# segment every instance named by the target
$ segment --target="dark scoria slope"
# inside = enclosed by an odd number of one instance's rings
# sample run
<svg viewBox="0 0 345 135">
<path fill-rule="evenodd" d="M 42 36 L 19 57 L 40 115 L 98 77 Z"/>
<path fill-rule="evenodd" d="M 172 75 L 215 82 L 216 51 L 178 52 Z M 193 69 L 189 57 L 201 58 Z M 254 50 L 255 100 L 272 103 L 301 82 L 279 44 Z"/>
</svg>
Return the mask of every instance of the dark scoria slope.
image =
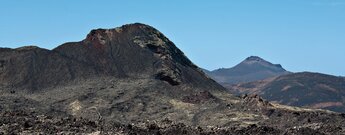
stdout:
<svg viewBox="0 0 345 135">
<path fill-rule="evenodd" d="M 66 83 L 73 79 L 77 76 L 81 78 L 86 77 L 85 73 L 94 74 L 95 70 L 91 68 L 91 66 L 81 63 L 69 58 L 67 58 L 53 51 L 48 50 L 32 46 L 27 46 L 29 47 L 25 47 L 14 49 L 0 48 L 0 86 L 9 90 L 15 90 L 19 89 L 24 91 L 28 91 L 32 92 L 38 90 L 49 87 L 53 87 L 59 84 Z"/>
<path fill-rule="evenodd" d="M 262 81 L 241 84 L 237 85 L 229 86 L 229 89 L 233 92 L 238 94 L 251 93 L 255 93 L 260 95 L 266 99 L 271 101 L 275 101 L 279 103 L 288 105 L 304 107 L 324 109 L 340 112 L 345 112 L 345 79 L 340 77 L 316 73 L 302 72 L 304 73 L 298 73 L 286 75 Z"/>
<path fill-rule="evenodd" d="M 14 49 L 0 48 L 0 134 L 21 133 L 31 133 L 52 134 L 57 132 L 72 133 L 87 133 L 101 131 L 107 129 L 111 130 L 114 122 L 122 125 L 133 124 L 126 127 L 121 126 L 112 131 L 122 133 L 121 129 L 131 131 L 137 128 L 142 134 L 155 132 L 184 134 L 189 131 L 203 133 L 199 130 L 195 130 L 194 126 L 201 126 L 205 131 L 213 132 L 214 127 L 219 126 L 229 133 L 253 133 L 257 131 L 261 133 L 282 134 L 293 132 L 304 129 L 313 133 L 344 134 L 345 115 L 325 111 L 296 108 L 269 103 L 254 95 L 250 96 L 236 97 L 228 93 L 222 86 L 205 76 L 203 72 L 189 60 L 184 55 L 178 48 L 161 33 L 152 27 L 142 24 L 132 24 L 113 29 L 102 29 L 92 30 L 85 40 L 78 42 L 66 43 L 52 50 L 48 50 L 35 47 L 26 47 Z M 161 121 L 171 121 L 173 128 L 165 127 Z M 159 127 L 151 126 L 145 129 L 146 123 L 158 123 Z M 191 127 L 185 128 L 175 123 L 183 123 Z"/>
<path fill-rule="evenodd" d="M 145 25 L 137 24 L 127 25 L 120 28 L 106 30 L 102 29 L 92 30 L 86 39 L 80 42 L 66 43 L 52 50 L 52 51 L 35 47 L 26 47 L 15 49 L 1 49 L 1 73 L 0 75 L 1 79 L 0 84 L 4 86 L 34 90 L 42 89 L 64 83 L 72 80 L 89 78 L 95 76 L 111 76 L 120 78 L 129 77 L 154 77 L 170 83 L 172 85 L 177 85 L 181 83 L 186 83 L 193 85 L 207 87 L 221 89 L 217 84 L 210 81 L 201 74 L 198 68 L 190 61 L 183 54 L 176 46 L 159 32 L 153 28 Z"/>
<path fill-rule="evenodd" d="M 273 77 L 286 74 L 287 74 L 291 73 L 287 71 L 279 64 L 273 64 L 259 57 L 255 56 L 252 56 L 247 58 L 243 61 L 237 65 L 231 68 L 223 68 L 212 71 L 203 71 L 207 74 L 221 84 L 225 85 L 230 84 L 242 83 L 256 81 Z"/>
</svg>

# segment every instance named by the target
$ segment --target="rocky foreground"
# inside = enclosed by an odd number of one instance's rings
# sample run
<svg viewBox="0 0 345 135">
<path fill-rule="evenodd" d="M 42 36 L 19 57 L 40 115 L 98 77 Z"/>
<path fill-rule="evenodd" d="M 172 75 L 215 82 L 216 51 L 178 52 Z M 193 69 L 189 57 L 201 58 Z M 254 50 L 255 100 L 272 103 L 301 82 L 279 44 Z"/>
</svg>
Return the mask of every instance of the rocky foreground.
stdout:
<svg viewBox="0 0 345 135">
<path fill-rule="evenodd" d="M 255 124 L 253 124 L 247 127 L 200 127 L 188 126 L 182 123 L 175 123 L 168 119 L 163 120 L 158 122 L 154 121 L 148 121 L 133 125 L 134 124 L 106 123 L 103 120 L 93 121 L 81 118 L 76 118 L 72 116 L 59 118 L 54 116 L 40 115 L 35 112 L 21 111 L 14 112 L 2 112 L 0 118 L 0 135 L 15 134 L 87 134 L 91 135 L 106 134 L 116 134 L 120 135 L 124 134 L 139 135 L 147 134 L 158 135 L 164 134 L 169 135 L 183 135 L 187 134 L 206 135 L 241 134 L 253 134 L 260 135 L 273 134 L 277 135 L 296 134 L 304 134 L 302 135 L 310 134 L 314 135 L 333 134 L 331 135 L 344 133 L 344 129 L 340 127 L 336 127 L 329 125 L 312 123 L 307 126 L 300 127 L 299 125 L 292 128 L 282 129 L 278 129 L 273 126 L 262 126 Z"/>
</svg>

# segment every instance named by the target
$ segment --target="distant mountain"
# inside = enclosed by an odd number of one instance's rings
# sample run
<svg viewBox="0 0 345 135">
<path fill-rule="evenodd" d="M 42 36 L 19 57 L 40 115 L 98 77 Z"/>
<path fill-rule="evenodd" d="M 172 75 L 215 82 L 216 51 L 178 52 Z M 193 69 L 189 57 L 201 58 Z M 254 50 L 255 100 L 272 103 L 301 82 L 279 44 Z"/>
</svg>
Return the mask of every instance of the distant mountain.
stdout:
<svg viewBox="0 0 345 135">
<path fill-rule="evenodd" d="M 260 81 L 245 83 L 234 85 L 230 85 L 226 86 L 232 93 L 241 94 L 258 94 L 264 98 L 268 100 L 287 105 L 303 107 L 322 109 L 326 109 L 338 112 L 342 112 L 345 113 L 345 78 L 322 74 L 316 73 L 305 72 L 301 73 L 297 73 L 286 75 L 281 76 Z"/>
<path fill-rule="evenodd" d="M 252 56 L 247 58 L 243 61 L 237 65 L 231 68 L 223 68 L 212 71 L 210 71 L 204 70 L 204 72 L 210 76 L 212 78 L 221 84 L 234 84 L 238 83 L 251 82 L 268 78 L 291 73 L 287 71 L 279 64 L 273 64 L 259 57 L 255 56 Z"/>
</svg>

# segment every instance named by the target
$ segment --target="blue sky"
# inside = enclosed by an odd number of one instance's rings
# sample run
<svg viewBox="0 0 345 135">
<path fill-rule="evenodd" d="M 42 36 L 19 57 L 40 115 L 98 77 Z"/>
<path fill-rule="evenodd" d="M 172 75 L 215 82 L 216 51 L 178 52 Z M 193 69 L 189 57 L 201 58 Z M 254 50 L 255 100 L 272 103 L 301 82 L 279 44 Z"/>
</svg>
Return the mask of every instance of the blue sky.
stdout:
<svg viewBox="0 0 345 135">
<path fill-rule="evenodd" d="M 0 9 L 0 47 L 9 47 L 13 48 L 25 45 L 34 45 L 51 49 L 65 42 L 82 40 L 91 29 L 100 28 L 113 28 L 129 23 L 139 22 L 148 24 L 157 28 L 176 44 L 195 64 L 210 70 L 222 67 L 232 67 L 247 57 L 253 55 L 259 56 L 273 63 L 282 64 L 286 69 L 294 72 L 309 71 L 345 76 L 345 0 L 212 0 L 176 0 L 167 2 L 160 0 L 98 0 L 61 0 L 57 1 L 37 0 L 26 1 L 22 0 L 1 0 Z"/>
</svg>

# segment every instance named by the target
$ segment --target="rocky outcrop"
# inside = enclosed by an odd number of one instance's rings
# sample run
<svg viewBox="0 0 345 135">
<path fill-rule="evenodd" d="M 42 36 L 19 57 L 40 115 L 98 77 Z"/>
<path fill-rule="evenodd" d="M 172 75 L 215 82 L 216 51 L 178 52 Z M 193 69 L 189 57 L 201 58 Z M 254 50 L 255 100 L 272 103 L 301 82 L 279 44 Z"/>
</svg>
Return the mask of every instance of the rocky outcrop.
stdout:
<svg viewBox="0 0 345 135">
<path fill-rule="evenodd" d="M 243 99 L 244 103 L 250 106 L 250 105 L 254 105 L 258 108 L 266 107 L 271 106 L 272 106 L 269 102 L 261 98 L 259 95 L 255 94 L 251 94 L 249 95 L 245 94 L 240 97 Z"/>
</svg>

